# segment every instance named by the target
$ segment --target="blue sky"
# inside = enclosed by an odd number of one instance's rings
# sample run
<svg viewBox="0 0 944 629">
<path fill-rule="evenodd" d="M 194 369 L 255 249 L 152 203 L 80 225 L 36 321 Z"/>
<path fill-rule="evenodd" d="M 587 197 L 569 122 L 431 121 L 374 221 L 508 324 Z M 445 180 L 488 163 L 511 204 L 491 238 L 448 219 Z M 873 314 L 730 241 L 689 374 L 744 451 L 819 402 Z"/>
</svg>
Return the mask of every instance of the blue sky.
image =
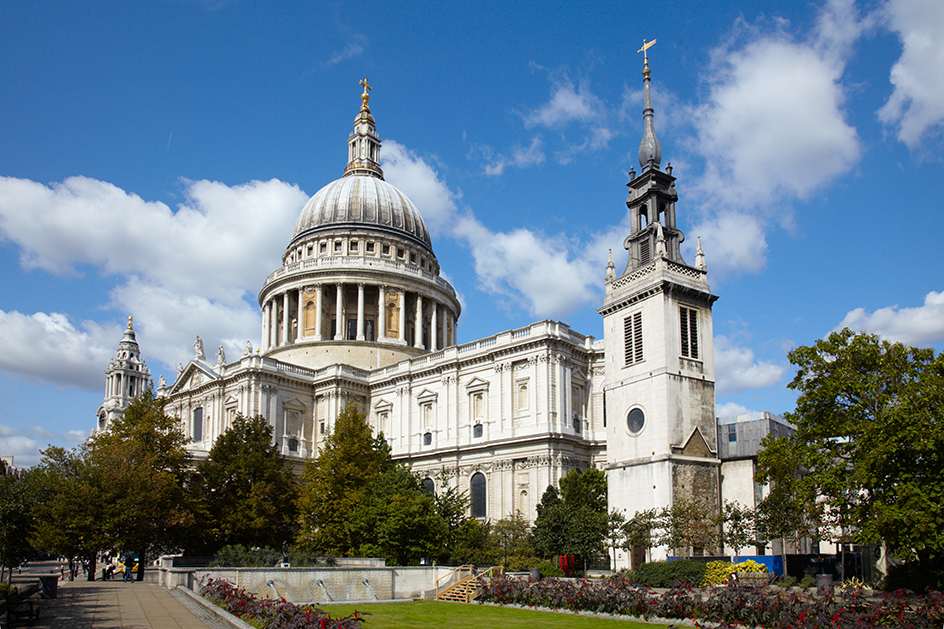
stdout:
<svg viewBox="0 0 944 629">
<path fill-rule="evenodd" d="M 304 200 L 342 173 L 363 77 L 369 78 L 386 179 L 409 194 L 428 222 L 438 260 L 463 301 L 458 340 L 466 342 L 546 318 L 564 321 L 578 332 L 602 337 L 601 305 L 608 248 L 620 269 L 625 262 L 627 172 L 636 164 L 642 125 L 641 41 L 658 40 L 649 51 L 657 136 L 678 180 L 678 220 L 686 236 L 683 253 L 691 264 L 696 236 L 702 239 L 713 289 L 718 413 L 792 410 L 788 352 L 845 325 L 940 351 L 944 342 L 944 274 L 938 242 L 944 229 L 944 4 L 937 0 L 782 2 L 769 9 L 752 2 L 681 2 L 249 3 L 239 0 L 142 2 L 9 2 L 0 11 L 0 359 L 0 455 L 14 455 L 17 466 L 34 465 L 46 444 L 73 446 L 88 435 L 103 394 L 103 370 L 115 352 L 129 313 L 154 379 L 191 358 L 194 334 L 234 355 L 261 335 L 256 292 L 279 261 Z"/>
</svg>

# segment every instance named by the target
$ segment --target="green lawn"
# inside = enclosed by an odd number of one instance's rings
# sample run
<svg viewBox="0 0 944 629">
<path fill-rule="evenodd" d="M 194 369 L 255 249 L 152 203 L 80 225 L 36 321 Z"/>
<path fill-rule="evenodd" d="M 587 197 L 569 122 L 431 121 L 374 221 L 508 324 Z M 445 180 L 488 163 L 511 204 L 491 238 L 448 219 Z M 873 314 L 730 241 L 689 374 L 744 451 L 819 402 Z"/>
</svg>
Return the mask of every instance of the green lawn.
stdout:
<svg viewBox="0 0 944 629">
<path fill-rule="evenodd" d="M 333 617 L 343 617 L 351 615 L 354 611 L 370 613 L 363 625 L 364 629 L 419 628 L 427 627 L 479 629 L 484 626 L 500 627 L 504 629 L 539 626 L 543 628 L 592 629 L 650 629 L 667 626 L 589 617 L 568 613 L 545 612 L 485 605 L 441 602 L 435 601 L 418 601 L 407 603 L 390 603 L 326 606 L 322 608 Z"/>
</svg>

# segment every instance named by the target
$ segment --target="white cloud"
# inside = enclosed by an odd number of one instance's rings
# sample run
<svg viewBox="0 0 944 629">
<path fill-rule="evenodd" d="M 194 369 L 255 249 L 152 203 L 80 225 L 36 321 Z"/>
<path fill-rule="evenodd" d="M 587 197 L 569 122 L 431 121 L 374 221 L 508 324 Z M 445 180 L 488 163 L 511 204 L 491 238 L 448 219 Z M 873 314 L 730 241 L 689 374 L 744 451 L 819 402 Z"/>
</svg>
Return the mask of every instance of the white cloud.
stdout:
<svg viewBox="0 0 944 629">
<path fill-rule="evenodd" d="M 485 174 L 495 176 L 503 174 L 507 167 L 525 168 L 545 162 L 545 155 L 542 149 L 542 138 L 539 136 L 535 136 L 528 147 L 516 146 L 512 147 L 510 155 L 499 154 L 492 159 L 485 167 Z"/>
<path fill-rule="evenodd" d="M 585 122 L 594 121 L 601 118 L 602 104 L 598 98 L 590 92 L 589 87 L 586 83 L 581 83 L 577 89 L 568 78 L 564 77 L 553 84 L 551 97 L 548 102 L 523 115 L 524 122 L 526 127 L 540 126 L 547 127 L 556 127 L 572 122 Z"/>
<path fill-rule="evenodd" d="M 27 268 L 39 268 L 55 274 L 75 273 L 75 266 L 90 263 L 110 275 L 127 276 L 133 275 L 176 291 L 195 292 L 232 303 L 242 298 L 244 291 L 255 291 L 275 265 L 307 196 L 297 187 L 275 180 L 249 183 L 232 187 L 209 181 L 186 182 L 186 200 L 174 211 L 161 202 L 148 202 L 109 183 L 83 177 L 72 177 L 50 186 L 23 179 L 0 178 L 0 236 L 17 244 L 21 250 L 21 263 Z M 257 220 L 262 213 L 268 220 Z"/>
<path fill-rule="evenodd" d="M 720 418 L 727 417 L 734 417 L 749 414 L 755 412 L 740 404 L 732 402 L 716 405 L 715 415 Z"/>
<path fill-rule="evenodd" d="M 751 349 L 734 345 L 727 337 L 717 335 L 714 339 L 714 358 L 717 381 L 717 390 L 719 394 L 734 394 L 747 390 L 760 389 L 777 385 L 782 379 L 787 367 L 768 361 L 757 361 Z"/>
<path fill-rule="evenodd" d="M 171 365 L 190 357 L 184 353 L 197 332 L 212 346 L 221 344 L 234 353 L 259 336 L 259 315 L 254 296 L 267 274 L 279 266 L 280 256 L 307 195 L 297 187 L 275 180 L 231 186 L 209 181 L 185 182 L 185 200 L 173 211 L 163 203 L 148 202 L 111 184 L 81 176 L 48 186 L 24 179 L 0 178 L 0 237 L 19 245 L 22 265 L 58 274 L 75 274 L 78 265 L 92 265 L 119 279 L 107 306 L 121 313 L 135 315 L 137 334 L 149 340 L 144 355 Z M 6 351 L 0 357 L 0 368 L 8 373 L 68 386 L 99 389 L 103 371 L 119 342 L 123 325 L 104 326 L 90 322 L 74 323 L 61 313 L 24 315 L 13 311 L 0 316 L 0 338 Z"/>
<path fill-rule="evenodd" d="M 536 317 L 563 318 L 584 305 L 598 300 L 602 262 L 575 250 L 575 246 L 562 235 L 548 236 L 521 228 L 508 233 L 493 232 L 476 219 L 470 210 L 459 211 L 458 198 L 443 182 L 435 168 L 419 156 L 397 143 L 386 142 L 383 167 L 389 180 L 413 199 L 425 219 L 442 233 L 467 245 L 471 251 L 480 288 L 509 298 Z"/>
<path fill-rule="evenodd" d="M 783 20 L 772 33 L 740 22 L 729 40 L 739 42 L 738 48 L 723 46 L 713 51 L 707 101 L 693 110 L 697 151 L 707 160 L 704 174 L 694 187 L 704 214 L 698 226 L 688 232 L 702 236 L 709 264 L 716 276 L 733 271 L 759 272 L 766 263 L 766 233 L 774 219 L 787 226 L 792 220 L 791 202 L 808 196 L 850 170 L 862 155 L 857 131 L 846 120 L 842 79 L 846 59 L 866 25 L 858 17 L 853 0 L 834 0 L 825 5 L 812 32 L 802 40 L 785 33 Z"/>
<path fill-rule="evenodd" d="M 944 4 L 938 0 L 890 0 L 884 7 L 885 26 L 899 35 L 903 48 L 901 56 L 892 68 L 890 78 L 895 90 L 878 113 L 881 121 L 898 129 L 898 139 L 912 148 L 919 146 L 927 134 L 934 132 L 940 133 L 944 127 Z"/>
<path fill-rule="evenodd" d="M 428 228 L 434 236 L 448 227 L 457 211 L 456 204 L 457 198 L 439 176 L 438 172 L 422 158 L 401 144 L 387 139 L 383 144 L 382 165 L 385 175 L 385 179 L 405 193 L 418 208 Z"/>
<path fill-rule="evenodd" d="M 350 58 L 356 57 L 361 55 L 364 49 L 361 43 L 365 38 L 359 36 L 357 40 L 346 44 L 342 50 L 334 52 L 326 63 L 327 66 L 334 65 Z"/>
<path fill-rule="evenodd" d="M 686 255 L 689 262 L 694 264 L 694 254 L 697 238 L 701 238 L 703 249 L 712 279 L 723 279 L 732 272 L 739 271 L 754 273 L 761 271 L 764 265 L 767 248 L 765 225 L 759 217 L 744 213 L 728 212 L 707 215 L 702 222 L 691 227 L 688 231 L 693 237 L 686 241 Z"/>
<path fill-rule="evenodd" d="M 923 306 L 908 308 L 901 308 L 897 305 L 880 309 L 870 314 L 862 307 L 850 311 L 836 329 L 848 328 L 863 332 L 876 334 L 885 339 L 916 346 L 926 346 L 944 342 L 944 292 L 931 292 L 926 295 Z"/>
<path fill-rule="evenodd" d="M 185 363 L 194 356 L 191 348 L 196 334 L 204 339 L 208 360 L 213 363 L 218 345 L 223 345 L 229 361 L 240 356 L 248 341 L 258 347 L 261 331 L 261 317 L 258 305 L 241 300 L 231 305 L 222 301 L 215 301 L 199 294 L 180 293 L 133 278 L 111 292 L 112 305 L 135 314 L 135 327 L 138 340 L 147 358 L 158 360 L 171 368 L 178 362 Z M 110 354 L 114 353 L 120 334 L 111 344 Z M 151 366 L 152 376 L 157 380 L 156 368 Z"/>
<path fill-rule="evenodd" d="M 16 468 L 26 468 L 39 464 L 41 459 L 40 450 L 45 449 L 50 445 L 71 448 L 85 441 L 91 433 L 77 430 L 71 430 L 64 433 L 54 433 L 34 425 L 28 428 L 17 428 L 0 424 L 0 454 L 14 457 L 13 463 Z"/>
<path fill-rule="evenodd" d="M 64 387 L 75 387 L 91 390 L 99 390 L 103 385 L 103 371 L 121 339 L 122 329 L 119 325 L 104 326 L 89 321 L 81 322 L 79 329 L 62 313 L 39 313 L 27 315 L 15 311 L 9 312 L 0 311 L 0 346 L 3 350 L 0 354 L 0 370 L 29 381 L 45 381 Z"/>
<path fill-rule="evenodd" d="M 839 82 L 843 67 L 824 57 L 810 46 L 787 41 L 782 38 L 766 38 L 750 43 L 741 50 L 729 51 L 714 72 L 709 103 L 697 109 L 696 118 L 699 148 L 708 161 L 708 170 L 700 186 L 717 200 L 743 208 L 750 204 L 771 204 L 783 196 L 802 198 L 851 168 L 861 155 L 856 130 L 846 123 L 842 109 L 843 93 Z"/>
</svg>

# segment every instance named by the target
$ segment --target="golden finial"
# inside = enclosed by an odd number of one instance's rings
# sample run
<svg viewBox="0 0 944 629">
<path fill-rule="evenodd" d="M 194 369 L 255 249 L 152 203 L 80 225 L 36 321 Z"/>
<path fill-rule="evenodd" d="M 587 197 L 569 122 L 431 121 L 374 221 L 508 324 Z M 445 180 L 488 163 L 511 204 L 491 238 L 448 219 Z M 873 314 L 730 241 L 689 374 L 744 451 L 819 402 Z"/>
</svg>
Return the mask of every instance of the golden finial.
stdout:
<svg viewBox="0 0 944 629">
<path fill-rule="evenodd" d="M 362 100 L 362 104 L 361 111 L 369 112 L 369 108 L 368 104 L 370 97 L 368 91 L 373 88 L 369 85 L 366 77 L 359 82 L 364 88 L 363 94 L 361 96 Z"/>
<path fill-rule="evenodd" d="M 128 319 L 128 329 L 133 329 L 132 324 L 132 316 L 129 316 Z"/>
</svg>

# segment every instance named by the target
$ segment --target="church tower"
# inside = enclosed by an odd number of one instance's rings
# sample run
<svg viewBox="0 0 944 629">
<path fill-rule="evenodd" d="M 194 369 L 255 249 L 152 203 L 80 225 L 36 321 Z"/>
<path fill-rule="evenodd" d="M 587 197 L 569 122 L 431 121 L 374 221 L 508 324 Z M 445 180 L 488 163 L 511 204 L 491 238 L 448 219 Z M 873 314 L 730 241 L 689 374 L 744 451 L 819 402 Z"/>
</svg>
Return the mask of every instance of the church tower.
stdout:
<svg viewBox="0 0 944 629">
<path fill-rule="evenodd" d="M 119 344 L 117 354 L 110 362 L 105 372 L 106 380 L 104 400 L 97 413 L 97 430 L 104 430 L 115 419 L 121 416 L 134 398 L 146 389 L 150 381 L 150 374 L 144 360 L 140 355 L 140 351 L 133 328 L 132 319 L 129 315 L 127 327 Z"/>
<path fill-rule="evenodd" d="M 681 499 L 699 502 L 710 514 L 719 511 L 719 462 L 717 455 L 712 328 L 712 303 L 718 298 L 710 293 L 700 241 L 694 267 L 684 262 L 679 248 L 685 237 L 676 225 L 676 193 L 671 165 L 661 171 L 661 147 L 655 133 L 647 54 L 644 67 L 644 129 L 639 151 L 640 175 L 631 169 L 627 203 L 632 227 L 623 244 L 629 255 L 625 270 L 617 277 L 611 253 L 607 268 L 603 308 L 606 364 L 605 403 L 607 423 L 607 471 L 610 509 L 622 510 L 629 520 L 637 512 L 672 505 Z M 669 554 L 707 551 L 711 549 L 678 549 L 654 548 L 652 560 Z M 617 559 L 621 567 L 639 565 L 639 552 Z M 644 43 L 642 53 L 654 42 Z"/>
</svg>

